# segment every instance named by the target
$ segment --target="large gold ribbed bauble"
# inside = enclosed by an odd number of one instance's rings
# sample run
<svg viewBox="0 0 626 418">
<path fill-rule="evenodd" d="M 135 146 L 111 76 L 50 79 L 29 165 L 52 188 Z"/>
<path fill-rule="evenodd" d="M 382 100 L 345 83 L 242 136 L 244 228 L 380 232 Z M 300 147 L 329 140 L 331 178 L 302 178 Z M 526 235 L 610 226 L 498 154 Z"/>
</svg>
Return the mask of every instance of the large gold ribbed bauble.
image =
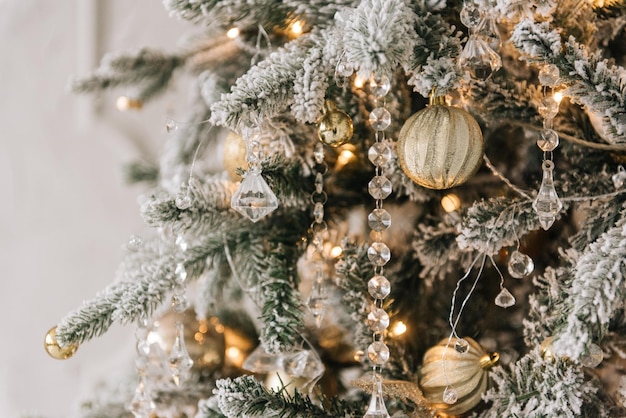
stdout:
<svg viewBox="0 0 626 418">
<path fill-rule="evenodd" d="M 478 169 L 482 162 L 484 150 L 484 144 L 481 130 L 477 122 L 469 113 L 462 109 L 441 104 L 428 106 L 411 116 L 405 123 L 400 131 L 397 146 L 397 151 L 399 163 L 406 175 L 419 185 L 431 189 L 447 189 L 463 183 L 469 179 Z"/>
<path fill-rule="evenodd" d="M 424 395 L 429 402 L 431 408 L 437 410 L 440 417 L 453 417 L 466 413 L 476 406 L 481 401 L 481 397 L 488 387 L 488 369 L 496 363 L 499 357 L 497 353 L 489 354 L 472 338 L 464 337 L 469 345 L 467 352 L 459 353 L 455 348 L 456 338 L 452 339 L 448 346 L 448 339 L 444 339 L 426 352 L 419 375 L 419 383 Z M 446 387 L 452 387 L 457 391 L 458 399 L 455 404 L 448 404 L 443 401 L 443 395 Z"/>
</svg>

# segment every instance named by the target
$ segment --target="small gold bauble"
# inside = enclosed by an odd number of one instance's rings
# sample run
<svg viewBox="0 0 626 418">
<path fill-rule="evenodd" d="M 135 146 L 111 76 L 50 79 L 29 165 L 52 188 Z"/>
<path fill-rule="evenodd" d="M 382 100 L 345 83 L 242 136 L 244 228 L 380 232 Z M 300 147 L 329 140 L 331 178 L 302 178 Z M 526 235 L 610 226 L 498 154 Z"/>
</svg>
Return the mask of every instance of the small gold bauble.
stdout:
<svg viewBox="0 0 626 418">
<path fill-rule="evenodd" d="M 455 350 L 455 345 L 458 339 L 453 338 L 448 346 L 448 339 L 444 339 L 426 352 L 419 375 L 419 383 L 425 397 L 429 401 L 431 408 L 437 410 L 440 416 L 454 416 L 464 414 L 480 403 L 482 395 L 488 387 L 488 369 L 498 361 L 499 357 L 497 353 L 489 354 L 472 338 L 464 337 L 469 345 L 466 352 L 462 353 Z M 458 400 L 452 404 L 445 403 L 443 397 L 446 387 L 451 387 L 455 389 L 458 395 Z"/>
<path fill-rule="evenodd" d="M 125 96 L 121 96 L 116 100 L 116 105 L 117 109 L 121 111 L 134 110 L 141 110 L 143 106 L 143 102 L 141 100 L 135 99 Z"/>
<path fill-rule="evenodd" d="M 52 358 L 60 360 L 68 359 L 74 355 L 78 348 L 78 343 L 73 343 L 67 346 L 62 347 L 58 344 L 56 336 L 57 327 L 55 326 L 49 330 L 45 336 L 44 341 L 44 347 L 46 351 Z"/>
<path fill-rule="evenodd" d="M 353 125 L 352 120 L 349 115 L 342 111 L 337 109 L 335 104 L 333 101 L 327 100 L 324 105 L 324 113 L 318 122 L 318 136 L 321 142 L 332 147 L 338 147 L 345 144 L 351 140 L 353 133 Z"/>
<path fill-rule="evenodd" d="M 431 98 L 431 105 L 412 115 L 404 124 L 400 131 L 397 143 L 397 152 L 399 164 L 407 176 L 420 186 L 436 190 L 447 189 L 461 184 L 468 180 L 478 169 L 483 161 L 484 145 L 481 129 L 475 119 L 464 109 L 443 105 L 443 98 Z"/>
<path fill-rule="evenodd" d="M 242 137 L 238 134 L 230 130 L 224 141 L 223 148 L 223 165 L 232 181 L 239 181 L 243 178 L 236 172 L 239 167 L 247 171 L 248 165 L 246 158 L 247 148 L 246 150 L 246 145 Z"/>
</svg>

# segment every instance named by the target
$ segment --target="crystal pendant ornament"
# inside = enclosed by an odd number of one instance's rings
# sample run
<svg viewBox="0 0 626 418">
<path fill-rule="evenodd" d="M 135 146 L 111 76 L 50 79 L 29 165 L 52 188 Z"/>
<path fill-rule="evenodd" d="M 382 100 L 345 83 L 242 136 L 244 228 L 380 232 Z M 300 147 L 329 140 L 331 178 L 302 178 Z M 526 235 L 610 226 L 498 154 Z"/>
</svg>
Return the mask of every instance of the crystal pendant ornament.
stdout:
<svg viewBox="0 0 626 418">
<path fill-rule="evenodd" d="M 188 308 L 189 308 L 190 304 L 187 297 L 183 294 L 173 294 L 171 297 L 171 307 L 174 312 L 181 313 L 185 312 Z"/>
<path fill-rule="evenodd" d="M 529 275 L 533 272 L 534 268 L 534 263 L 531 257 L 516 250 L 511 253 L 508 264 L 507 268 L 509 273 L 512 277 L 520 279 L 525 277 Z"/>
<path fill-rule="evenodd" d="M 306 302 L 307 307 L 313 316 L 317 327 L 321 327 L 322 322 L 323 318 L 326 308 L 326 302 L 327 298 L 324 292 L 324 286 L 320 283 L 314 283 L 311 293 L 309 297 Z"/>
<path fill-rule="evenodd" d="M 548 230 L 552 225 L 563 206 L 557 194 L 554 186 L 552 173 L 554 168 L 554 162 L 547 160 L 542 163 L 543 179 L 537 196 L 532 205 L 534 210 L 538 216 L 540 224 L 544 230 Z"/>
<path fill-rule="evenodd" d="M 591 368 L 595 368 L 599 366 L 603 360 L 604 356 L 602 349 L 597 345 L 592 343 L 588 347 L 588 351 L 581 357 L 580 361 L 583 366 Z"/>
<path fill-rule="evenodd" d="M 539 72 L 538 77 L 540 83 L 545 86 L 551 87 L 555 87 L 558 85 L 560 74 L 559 68 L 552 64 L 548 64 L 541 67 Z"/>
<path fill-rule="evenodd" d="M 264 179 L 258 167 L 254 165 L 243 179 L 238 189 L 232 197 L 231 202 L 232 208 L 253 222 L 258 221 L 278 208 L 278 199 Z"/>
<path fill-rule="evenodd" d="M 371 296 L 376 299 L 383 299 L 387 297 L 390 293 L 391 287 L 390 283 L 387 278 L 381 275 L 377 275 L 368 280 L 368 291 Z"/>
<path fill-rule="evenodd" d="M 488 79 L 492 74 L 500 69 L 502 65 L 502 61 L 500 55 L 494 51 L 484 39 L 475 35 L 471 35 L 459 57 L 459 61 L 462 67 L 467 68 L 473 78 L 484 80 Z"/>
<path fill-rule="evenodd" d="M 375 199 L 385 199 L 391 194 L 392 190 L 392 184 L 390 180 L 382 175 L 373 177 L 372 179 L 368 184 L 368 190 L 370 195 Z"/>
<path fill-rule="evenodd" d="M 381 167 L 387 164 L 392 158 L 393 154 L 390 146 L 386 142 L 376 142 L 369 148 L 368 153 L 368 158 L 371 163 L 377 167 Z"/>
<path fill-rule="evenodd" d="M 469 350 L 469 345 L 468 341 L 462 338 L 460 338 L 456 340 L 454 347 L 457 352 L 461 354 L 466 354 Z"/>
<path fill-rule="evenodd" d="M 380 341 L 375 341 L 369 345 L 367 351 L 368 357 L 374 364 L 381 365 L 385 363 L 389 360 L 390 353 L 389 349 L 386 344 Z"/>
<path fill-rule="evenodd" d="M 553 151 L 558 147 L 559 143 L 559 137 L 557 133 L 552 129 L 542 129 L 540 133 L 539 137 L 536 143 L 541 150 L 545 152 L 549 152 Z"/>
<path fill-rule="evenodd" d="M 372 395 L 368 407 L 365 414 L 362 418 L 391 418 L 386 408 L 384 401 L 382 387 L 382 381 L 380 376 L 375 376 L 373 385 Z"/>
<path fill-rule="evenodd" d="M 368 225 L 371 230 L 378 232 L 384 231 L 390 227 L 391 223 L 391 216 L 387 210 L 383 209 L 374 209 L 368 216 Z"/>
<path fill-rule="evenodd" d="M 617 173 L 612 176 L 612 181 L 616 190 L 618 190 L 622 188 L 626 182 L 626 171 L 622 165 L 619 165 Z"/>
<path fill-rule="evenodd" d="M 368 315 L 367 320 L 369 326 L 372 331 L 377 332 L 381 332 L 388 328 L 390 321 L 389 315 L 383 309 L 374 307 Z"/>
<path fill-rule="evenodd" d="M 459 15 L 461 23 L 469 29 L 474 29 L 478 27 L 481 21 L 482 15 L 479 8 L 471 1 L 465 1 L 463 5 Z"/>
<path fill-rule="evenodd" d="M 476 35 L 485 40 L 490 47 L 496 52 L 501 46 L 501 39 L 495 20 L 490 16 L 485 16 L 481 21 L 474 33 Z"/>
<path fill-rule="evenodd" d="M 388 246 L 382 242 L 374 242 L 368 249 L 367 254 L 369 259 L 374 265 L 379 266 L 384 266 L 390 260 L 391 256 L 391 252 Z"/>
<path fill-rule="evenodd" d="M 369 122 L 373 129 L 377 131 L 382 131 L 386 129 L 390 126 L 391 122 L 391 115 L 389 111 L 383 107 L 377 107 L 371 111 L 369 118 Z"/>
<path fill-rule="evenodd" d="M 279 356 L 267 353 L 262 345 L 258 345 L 257 348 L 250 353 L 243 363 L 242 368 L 254 373 L 262 374 L 275 371 L 283 368 L 283 359 Z"/>
<path fill-rule="evenodd" d="M 443 394 L 443 400 L 445 404 L 451 405 L 455 404 L 458 400 L 458 394 L 457 390 L 453 387 L 451 386 L 447 386 L 444 391 Z"/>
<path fill-rule="evenodd" d="M 128 410 L 133 414 L 135 418 L 150 418 L 154 412 L 156 407 L 146 387 L 143 377 L 140 377 L 140 380 L 133 397 L 129 405 L 128 406 Z"/>
<path fill-rule="evenodd" d="M 511 307 L 511 306 L 515 305 L 516 301 L 514 297 L 507 289 L 503 287 L 500 292 L 495 299 L 495 304 L 500 307 L 505 308 Z"/>
<path fill-rule="evenodd" d="M 174 383 L 178 386 L 187 378 L 193 365 L 193 361 L 188 354 L 184 340 L 184 332 L 182 323 L 176 323 L 177 328 L 176 337 L 169 356 L 169 366 Z"/>
<path fill-rule="evenodd" d="M 545 97 L 541 99 L 541 100 L 537 108 L 538 113 L 544 118 L 549 119 L 553 119 L 557 115 L 559 111 L 560 103 L 552 97 Z"/>
<path fill-rule="evenodd" d="M 391 83 L 390 79 L 386 75 L 378 76 L 375 75 L 370 78 L 369 88 L 370 87 L 371 94 L 378 98 L 386 96 L 389 92 L 391 88 Z"/>
<path fill-rule="evenodd" d="M 306 379 L 307 383 L 304 386 L 308 386 L 317 382 L 322 376 L 325 370 L 325 368 L 318 355 L 310 350 L 300 350 L 292 353 L 288 353 L 283 356 L 283 366 L 286 373 L 293 377 L 302 378 Z"/>
</svg>

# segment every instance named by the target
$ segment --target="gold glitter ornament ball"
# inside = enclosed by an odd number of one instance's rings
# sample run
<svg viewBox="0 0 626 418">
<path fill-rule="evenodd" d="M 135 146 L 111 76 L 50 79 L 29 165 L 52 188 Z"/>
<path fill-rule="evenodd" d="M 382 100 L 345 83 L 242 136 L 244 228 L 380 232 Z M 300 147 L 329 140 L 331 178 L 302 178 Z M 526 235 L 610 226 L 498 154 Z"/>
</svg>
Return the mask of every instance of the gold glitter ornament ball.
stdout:
<svg viewBox="0 0 626 418">
<path fill-rule="evenodd" d="M 68 359 L 74 355 L 78 348 L 78 343 L 73 343 L 67 346 L 62 347 L 58 343 L 56 336 L 57 327 L 53 326 L 46 334 L 44 340 L 44 347 L 46 351 L 52 358 L 60 360 Z"/>
<path fill-rule="evenodd" d="M 324 112 L 318 123 L 318 136 L 321 142 L 332 147 L 338 147 L 345 144 L 350 141 L 353 135 L 353 122 L 349 115 L 338 109 L 333 101 L 327 100 L 324 104 Z"/>
<path fill-rule="evenodd" d="M 473 338 L 465 337 L 464 340 L 469 344 L 464 352 L 460 352 L 454 347 L 459 339 L 453 338 L 448 346 L 448 339 L 444 339 L 425 353 L 422 366 L 419 375 L 419 383 L 425 397 L 430 404 L 431 408 L 436 410 L 443 417 L 451 417 L 461 415 L 469 411 L 480 403 L 482 394 L 486 391 L 489 382 L 488 377 L 488 369 L 497 363 L 499 357 L 498 353 L 488 354 Z M 455 389 L 459 399 L 453 404 L 444 403 L 444 392 L 448 386 Z"/>
<path fill-rule="evenodd" d="M 431 98 L 431 104 L 413 115 L 407 120 L 401 129 L 397 143 L 397 152 L 399 164 L 406 175 L 419 185 L 431 189 L 441 190 L 450 188 L 466 182 L 478 169 L 483 161 L 484 145 L 482 133 L 477 122 L 469 113 L 462 109 L 445 105 L 442 97 Z"/>
</svg>

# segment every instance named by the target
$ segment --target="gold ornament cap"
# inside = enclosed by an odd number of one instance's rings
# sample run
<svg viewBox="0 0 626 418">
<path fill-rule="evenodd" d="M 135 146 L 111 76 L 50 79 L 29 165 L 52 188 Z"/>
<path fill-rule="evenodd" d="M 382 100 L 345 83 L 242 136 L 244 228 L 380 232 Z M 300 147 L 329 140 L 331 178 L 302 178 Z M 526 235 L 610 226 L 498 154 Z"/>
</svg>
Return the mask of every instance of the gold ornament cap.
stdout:
<svg viewBox="0 0 626 418">
<path fill-rule="evenodd" d="M 139 99 L 135 99 L 125 96 L 120 96 L 116 102 L 116 106 L 119 111 L 136 110 L 141 110 L 143 106 L 143 102 Z"/>
<path fill-rule="evenodd" d="M 60 360 L 64 360 L 69 358 L 74 355 L 78 348 L 78 343 L 72 343 L 69 345 L 64 347 L 60 346 L 58 342 L 56 337 L 57 331 L 57 327 L 53 326 L 46 334 L 44 340 L 44 347 L 46 351 L 52 358 Z"/>
<path fill-rule="evenodd" d="M 354 131 L 352 119 L 344 112 L 338 109 L 333 101 L 327 100 L 324 104 L 324 113 L 318 122 L 318 136 L 321 142 L 332 147 L 338 147 L 345 144 L 351 140 Z"/>
</svg>

